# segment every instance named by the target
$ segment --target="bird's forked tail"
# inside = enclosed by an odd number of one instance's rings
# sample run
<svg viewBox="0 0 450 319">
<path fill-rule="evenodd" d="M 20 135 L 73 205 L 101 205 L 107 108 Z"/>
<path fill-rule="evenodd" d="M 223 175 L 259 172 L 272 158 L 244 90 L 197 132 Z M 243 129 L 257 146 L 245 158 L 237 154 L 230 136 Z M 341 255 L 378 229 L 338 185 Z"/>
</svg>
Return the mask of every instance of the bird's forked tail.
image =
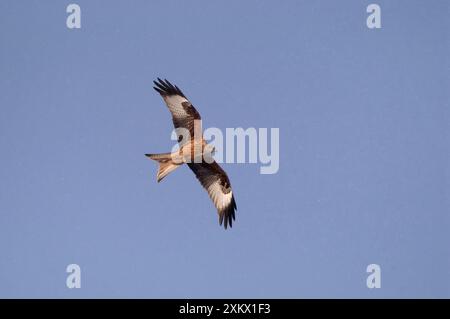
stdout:
<svg viewBox="0 0 450 319">
<path fill-rule="evenodd" d="M 159 182 L 166 176 L 171 172 L 181 165 L 182 163 L 178 164 L 173 161 L 171 153 L 165 153 L 161 154 L 144 154 L 148 157 L 158 162 L 159 163 L 159 167 L 157 175 L 157 182 Z"/>
</svg>

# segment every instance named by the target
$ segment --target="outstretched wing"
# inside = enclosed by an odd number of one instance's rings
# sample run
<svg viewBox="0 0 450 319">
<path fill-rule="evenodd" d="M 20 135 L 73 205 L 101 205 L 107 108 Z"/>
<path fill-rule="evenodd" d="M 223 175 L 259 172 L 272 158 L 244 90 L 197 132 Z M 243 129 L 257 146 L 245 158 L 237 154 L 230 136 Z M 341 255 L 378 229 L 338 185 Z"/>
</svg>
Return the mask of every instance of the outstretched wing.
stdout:
<svg viewBox="0 0 450 319">
<path fill-rule="evenodd" d="M 170 83 L 169 81 L 158 78 L 158 81 L 153 81 L 155 85 L 154 89 L 162 96 L 172 115 L 172 118 L 175 129 L 183 128 L 188 130 L 190 135 L 189 139 L 183 141 L 183 144 L 194 137 L 198 138 L 202 138 L 201 121 L 200 115 L 195 108 L 178 87 Z M 182 137 L 179 131 L 178 133 L 177 131 L 179 143 Z"/>
<path fill-rule="evenodd" d="M 210 164 L 205 162 L 199 163 L 186 163 L 194 173 L 201 184 L 205 188 L 218 211 L 220 225 L 224 224 L 225 230 L 229 224 L 232 228 L 232 223 L 235 218 L 235 211 L 237 208 L 231 187 L 231 185 L 228 177 L 221 167 L 214 161 Z"/>
</svg>

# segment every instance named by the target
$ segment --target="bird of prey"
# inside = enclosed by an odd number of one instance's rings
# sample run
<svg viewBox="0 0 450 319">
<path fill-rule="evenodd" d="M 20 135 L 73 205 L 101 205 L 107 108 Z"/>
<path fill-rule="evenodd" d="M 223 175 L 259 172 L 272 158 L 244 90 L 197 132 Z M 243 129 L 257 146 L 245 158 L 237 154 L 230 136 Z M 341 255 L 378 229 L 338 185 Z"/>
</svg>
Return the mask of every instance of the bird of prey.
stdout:
<svg viewBox="0 0 450 319">
<path fill-rule="evenodd" d="M 215 148 L 205 142 L 201 129 L 201 118 L 198 112 L 179 88 L 168 81 L 158 78 L 158 81 L 153 81 L 155 85 L 154 88 L 162 97 L 171 113 L 174 126 L 178 136 L 179 150 L 172 153 L 156 154 L 144 154 L 149 158 L 158 162 L 159 166 L 157 177 L 158 183 L 171 172 L 183 164 L 187 164 L 206 191 L 217 209 L 219 217 L 219 225 L 223 224 L 226 230 L 228 226 L 232 227 L 232 223 L 235 218 L 235 211 L 237 208 L 230 182 L 228 176 L 220 166 L 211 158 Z"/>
</svg>

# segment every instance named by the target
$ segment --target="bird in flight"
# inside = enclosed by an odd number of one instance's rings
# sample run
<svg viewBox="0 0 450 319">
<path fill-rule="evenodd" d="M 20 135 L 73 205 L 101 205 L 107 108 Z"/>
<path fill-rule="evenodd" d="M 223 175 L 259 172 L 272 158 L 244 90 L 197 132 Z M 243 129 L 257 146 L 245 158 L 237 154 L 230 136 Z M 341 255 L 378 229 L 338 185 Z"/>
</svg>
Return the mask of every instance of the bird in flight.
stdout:
<svg viewBox="0 0 450 319">
<path fill-rule="evenodd" d="M 214 147 L 206 142 L 203 138 L 201 127 L 201 118 L 198 112 L 182 92 L 176 85 L 172 85 L 169 81 L 158 78 L 158 81 L 153 81 L 155 85 L 154 88 L 162 97 L 171 113 L 174 126 L 178 136 L 179 149 L 173 153 L 153 154 L 144 154 L 149 158 L 158 162 L 159 166 L 157 177 L 157 182 L 159 182 L 171 172 L 183 164 L 187 164 L 208 194 L 216 207 L 219 217 L 219 224 L 224 226 L 226 230 L 228 226 L 232 227 L 232 223 L 235 218 L 235 211 L 237 208 L 229 179 L 226 173 L 213 159 Z"/>
</svg>

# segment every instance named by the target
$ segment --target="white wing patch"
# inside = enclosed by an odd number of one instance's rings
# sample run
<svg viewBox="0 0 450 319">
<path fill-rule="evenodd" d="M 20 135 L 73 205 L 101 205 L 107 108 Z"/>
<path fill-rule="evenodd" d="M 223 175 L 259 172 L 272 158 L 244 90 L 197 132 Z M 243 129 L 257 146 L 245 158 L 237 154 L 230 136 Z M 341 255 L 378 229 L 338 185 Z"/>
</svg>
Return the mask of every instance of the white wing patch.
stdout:
<svg viewBox="0 0 450 319">
<path fill-rule="evenodd" d="M 208 192 L 218 211 L 222 211 L 227 207 L 230 205 L 232 198 L 232 191 L 225 193 L 222 191 L 222 187 L 218 181 L 216 181 L 208 187 Z"/>
<path fill-rule="evenodd" d="M 185 102 L 189 102 L 186 98 L 179 95 L 173 95 L 169 96 L 164 96 L 163 98 L 169 109 L 173 115 L 175 117 L 180 118 L 184 118 L 188 116 L 188 114 L 183 107 L 182 103 Z"/>
</svg>

